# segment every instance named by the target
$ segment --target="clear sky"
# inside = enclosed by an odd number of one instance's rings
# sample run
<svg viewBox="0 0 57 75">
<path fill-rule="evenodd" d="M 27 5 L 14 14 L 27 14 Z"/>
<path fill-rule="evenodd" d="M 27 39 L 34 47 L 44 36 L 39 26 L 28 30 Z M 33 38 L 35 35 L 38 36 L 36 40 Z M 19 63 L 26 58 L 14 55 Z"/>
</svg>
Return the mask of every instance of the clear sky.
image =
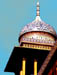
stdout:
<svg viewBox="0 0 57 75">
<path fill-rule="evenodd" d="M 15 75 L 12 73 L 5 73 L 3 72 L 5 67 L 6 67 L 6 65 L 10 56 L 12 51 L 13 51 L 14 46 L 18 46 L 19 45 L 18 40 L 19 34 L 22 28 L 27 24 L 31 22 L 35 19 L 36 15 L 36 6 L 37 0 L 0 0 L 0 75 Z M 53 27 L 56 31 L 57 33 L 57 0 L 39 0 L 40 4 L 40 13 L 41 19 L 52 26 L 53 26 Z"/>
</svg>

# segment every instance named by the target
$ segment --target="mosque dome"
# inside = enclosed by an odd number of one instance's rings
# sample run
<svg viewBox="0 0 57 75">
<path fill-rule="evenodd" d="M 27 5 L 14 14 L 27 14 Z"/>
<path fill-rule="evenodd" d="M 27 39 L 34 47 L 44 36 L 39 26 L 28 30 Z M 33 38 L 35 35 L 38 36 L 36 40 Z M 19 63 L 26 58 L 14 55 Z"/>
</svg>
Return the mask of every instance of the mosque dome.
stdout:
<svg viewBox="0 0 57 75">
<path fill-rule="evenodd" d="M 28 43 L 32 43 L 44 45 L 48 45 L 53 46 L 55 42 L 55 37 L 53 36 L 56 36 L 56 31 L 52 28 L 54 27 L 52 27 L 48 24 L 47 24 L 43 21 L 42 21 L 40 17 L 39 6 L 39 1 L 37 4 L 37 15 L 35 20 L 25 26 L 22 30 L 20 34 L 19 41 L 21 44 L 23 42 Z"/>
<path fill-rule="evenodd" d="M 36 19 L 32 22 L 26 25 L 22 30 L 20 34 L 20 36 L 24 34 L 24 33 L 36 31 L 47 32 L 55 36 L 56 34 L 55 30 L 52 28 L 54 27 L 52 27 L 48 24 L 47 24 L 41 20 L 39 18 L 41 17 L 36 17 Z"/>
</svg>

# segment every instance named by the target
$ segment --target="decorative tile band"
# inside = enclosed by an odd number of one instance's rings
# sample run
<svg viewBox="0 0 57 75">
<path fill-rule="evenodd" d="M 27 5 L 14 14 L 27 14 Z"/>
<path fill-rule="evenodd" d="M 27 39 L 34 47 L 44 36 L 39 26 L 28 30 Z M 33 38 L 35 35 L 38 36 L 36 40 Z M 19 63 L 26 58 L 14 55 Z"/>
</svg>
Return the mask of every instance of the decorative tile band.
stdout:
<svg viewBox="0 0 57 75">
<path fill-rule="evenodd" d="M 32 43 L 36 43 L 49 45 L 54 45 L 55 41 L 49 41 L 51 40 L 48 41 L 40 39 L 36 39 L 32 38 L 34 39 L 30 38 L 22 38 L 21 40 L 21 44 L 22 42 L 26 43 L 25 42 L 29 43 L 27 42 Z"/>
<path fill-rule="evenodd" d="M 42 50 L 51 50 L 52 47 L 50 46 L 39 45 L 31 44 L 23 44 L 23 46 L 21 47 L 30 48 Z"/>
</svg>

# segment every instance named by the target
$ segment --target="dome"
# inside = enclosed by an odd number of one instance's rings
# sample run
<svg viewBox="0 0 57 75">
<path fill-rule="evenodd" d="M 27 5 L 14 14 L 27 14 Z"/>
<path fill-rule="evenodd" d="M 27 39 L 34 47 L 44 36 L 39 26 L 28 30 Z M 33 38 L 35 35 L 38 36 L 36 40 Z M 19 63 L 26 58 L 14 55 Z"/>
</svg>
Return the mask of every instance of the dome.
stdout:
<svg viewBox="0 0 57 75">
<path fill-rule="evenodd" d="M 22 30 L 20 34 L 19 40 L 20 46 L 32 48 L 32 47 L 35 48 L 39 49 L 42 50 L 40 49 L 47 50 L 51 50 L 52 46 L 54 46 L 55 40 L 56 40 L 55 35 L 56 37 L 56 32 L 53 28 L 53 27 L 48 24 L 47 24 L 43 21 L 41 20 L 40 16 L 39 7 L 39 3 L 37 3 L 37 15 L 35 20 L 25 26 Z"/>
<path fill-rule="evenodd" d="M 51 33 L 51 34 L 55 36 L 56 35 L 56 31 L 52 28 L 54 27 L 52 27 L 48 24 L 47 24 L 40 19 L 40 17 L 36 17 L 36 19 L 32 22 L 26 25 L 22 30 L 20 34 L 20 36 L 24 34 L 24 33 L 36 31 L 38 32 L 38 31 Z"/>
<path fill-rule="evenodd" d="M 35 31 L 39 31 L 46 32 L 50 33 L 55 36 L 56 35 L 56 31 L 52 28 L 54 27 L 52 27 L 48 24 L 47 24 L 41 20 L 40 16 L 39 3 L 38 1 L 37 4 L 37 15 L 35 20 L 25 26 L 22 30 L 20 34 L 20 36 L 24 34 L 25 33 Z"/>
</svg>

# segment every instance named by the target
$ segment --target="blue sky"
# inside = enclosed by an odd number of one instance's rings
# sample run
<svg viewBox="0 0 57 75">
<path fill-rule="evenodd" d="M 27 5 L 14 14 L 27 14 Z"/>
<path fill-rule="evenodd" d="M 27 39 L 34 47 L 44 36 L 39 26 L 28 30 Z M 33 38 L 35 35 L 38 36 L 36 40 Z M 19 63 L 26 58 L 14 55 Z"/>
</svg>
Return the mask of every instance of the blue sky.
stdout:
<svg viewBox="0 0 57 75">
<path fill-rule="evenodd" d="M 3 72 L 6 65 L 10 56 L 12 51 L 13 51 L 14 46 L 18 46 L 19 45 L 18 40 L 19 34 L 22 28 L 27 24 L 31 22 L 35 19 L 36 15 L 36 6 L 37 0 L 0 0 L 0 75 L 14 75 L 14 73 L 5 73 Z M 57 33 L 57 0 L 39 0 L 40 4 L 40 13 L 41 19 L 52 26 L 53 26 L 53 27 L 56 31 Z"/>
</svg>

